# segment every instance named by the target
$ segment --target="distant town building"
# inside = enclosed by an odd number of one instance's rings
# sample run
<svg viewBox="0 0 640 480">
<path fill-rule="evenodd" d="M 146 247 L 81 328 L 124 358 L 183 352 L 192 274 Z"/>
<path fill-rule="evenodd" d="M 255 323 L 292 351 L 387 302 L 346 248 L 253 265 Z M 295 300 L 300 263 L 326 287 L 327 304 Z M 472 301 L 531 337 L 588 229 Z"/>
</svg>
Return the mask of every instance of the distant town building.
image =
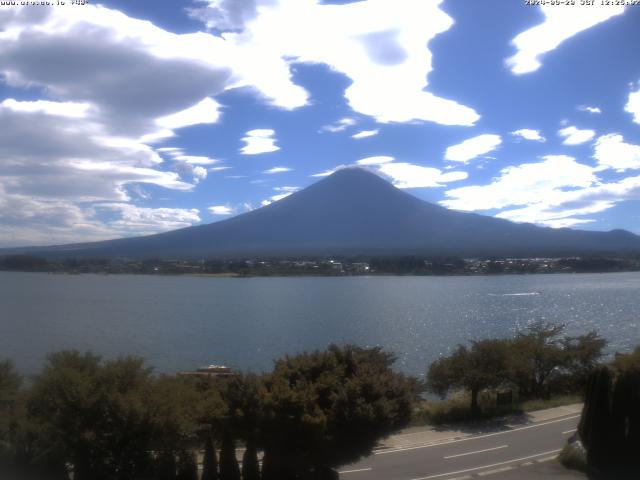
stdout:
<svg viewBox="0 0 640 480">
<path fill-rule="evenodd" d="M 356 273 L 366 273 L 370 272 L 370 267 L 369 263 L 363 262 L 355 262 L 351 264 L 351 270 Z"/>
</svg>

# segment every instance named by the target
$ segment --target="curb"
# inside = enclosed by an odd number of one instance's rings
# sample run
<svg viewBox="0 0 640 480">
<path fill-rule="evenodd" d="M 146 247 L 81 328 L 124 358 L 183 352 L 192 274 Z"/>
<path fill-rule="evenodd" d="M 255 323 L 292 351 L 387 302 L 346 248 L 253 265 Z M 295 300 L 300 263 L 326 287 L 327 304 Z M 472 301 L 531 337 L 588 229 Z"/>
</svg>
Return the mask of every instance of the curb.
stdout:
<svg viewBox="0 0 640 480">
<path fill-rule="evenodd" d="M 483 434 L 481 433 L 455 434 L 450 436 L 427 441 L 418 441 L 395 446 L 381 444 L 373 449 L 373 454 L 377 454 L 381 452 L 396 450 L 400 448 L 406 448 L 427 446 L 437 444 L 442 444 L 461 440 Z M 574 410 L 572 411 L 566 411 L 553 416 L 547 417 L 526 423 L 525 425 L 534 425 L 563 418 L 564 417 L 580 414 Z M 421 431 L 392 435 L 390 438 L 412 435 L 426 434 L 430 431 L 433 431 L 433 428 L 426 428 Z M 513 428 L 517 425 L 506 424 L 507 429 L 501 430 L 496 430 L 496 432 L 503 431 L 508 431 L 509 427 Z M 576 407 L 582 404 L 565 405 L 565 407 Z M 539 414 L 551 409 L 547 409 L 534 412 Z M 554 410 L 562 407 L 553 407 Z"/>
</svg>

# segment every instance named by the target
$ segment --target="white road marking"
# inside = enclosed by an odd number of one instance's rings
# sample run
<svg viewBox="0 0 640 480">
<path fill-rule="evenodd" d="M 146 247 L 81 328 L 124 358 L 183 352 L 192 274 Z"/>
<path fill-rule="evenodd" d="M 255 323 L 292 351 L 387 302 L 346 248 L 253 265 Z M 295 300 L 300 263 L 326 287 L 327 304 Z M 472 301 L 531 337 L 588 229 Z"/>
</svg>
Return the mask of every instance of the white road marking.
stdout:
<svg viewBox="0 0 640 480">
<path fill-rule="evenodd" d="M 510 466 L 504 466 L 506 467 L 502 467 L 482 472 L 480 472 L 476 475 L 480 476 L 495 475 L 493 474 L 501 473 L 507 471 L 512 470 L 516 467 Z"/>
<path fill-rule="evenodd" d="M 491 468 L 537 457 L 547 455 L 559 453 L 562 450 L 558 449 L 558 450 L 549 451 L 525 457 L 518 458 L 505 461 L 488 465 L 450 472 L 428 476 L 415 478 L 410 480 L 427 480 L 437 478 L 469 472 L 484 469 Z"/>
<path fill-rule="evenodd" d="M 562 432 L 563 435 L 575 432 L 578 430 L 576 429 L 572 429 L 570 430 L 569 430 Z"/>
<path fill-rule="evenodd" d="M 496 450 L 506 448 L 509 446 L 507 445 L 503 445 L 497 447 L 489 448 L 481 450 L 470 452 L 447 456 L 444 457 L 444 459 L 448 459 L 460 457 L 474 454 L 487 452 Z"/>
<path fill-rule="evenodd" d="M 394 453 L 426 448 L 437 446 L 485 438 L 506 434 L 528 429 L 541 427 L 547 425 L 579 418 L 582 415 L 576 415 L 551 421 L 538 423 L 526 426 L 493 433 L 468 437 L 456 440 L 452 440 L 436 443 L 407 447 L 402 447 L 394 449 L 385 450 L 374 452 L 374 455 L 378 455 Z"/>
<path fill-rule="evenodd" d="M 344 474 L 361 472 L 370 471 L 373 469 L 371 468 L 361 468 L 363 469 L 358 469 L 341 471 L 337 472 L 340 474 Z"/>
</svg>

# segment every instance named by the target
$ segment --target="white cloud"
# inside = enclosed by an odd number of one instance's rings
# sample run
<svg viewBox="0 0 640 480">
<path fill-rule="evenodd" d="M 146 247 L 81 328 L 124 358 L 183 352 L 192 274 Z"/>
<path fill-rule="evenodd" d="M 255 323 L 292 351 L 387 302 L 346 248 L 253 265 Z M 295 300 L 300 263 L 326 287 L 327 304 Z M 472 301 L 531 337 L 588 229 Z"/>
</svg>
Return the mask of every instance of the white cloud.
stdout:
<svg viewBox="0 0 640 480">
<path fill-rule="evenodd" d="M 598 107 L 589 106 L 585 105 L 580 105 L 582 106 L 577 107 L 579 111 L 581 111 L 593 114 L 601 114 L 602 110 Z"/>
<path fill-rule="evenodd" d="M 540 133 L 538 130 L 530 129 L 521 129 L 511 132 L 512 135 L 528 140 L 535 141 L 545 142 L 546 140 Z"/>
<path fill-rule="evenodd" d="M 320 128 L 320 132 L 338 133 L 347 129 L 352 126 L 356 125 L 357 121 L 354 119 L 349 117 L 345 117 L 340 119 L 334 123 L 326 125 Z"/>
<path fill-rule="evenodd" d="M 161 170 L 162 160 L 152 148 L 129 139 L 105 135 L 104 127 L 91 119 L 69 116 L 65 106 L 58 108 L 51 103 L 44 110 L 19 103 L 0 105 L 0 183 L 3 187 L 3 199 L 0 203 L 0 243 L 9 246 L 59 243 L 106 239 L 134 233 L 123 226 L 132 217 L 120 215 L 119 223 L 101 221 L 92 214 L 91 202 L 124 202 L 129 200 L 129 191 L 140 191 L 139 184 L 151 184 L 170 189 L 187 191 L 193 189 L 193 184 L 180 179 L 178 173 Z M 159 222 L 156 228 L 148 224 L 139 230 L 140 234 L 162 230 L 166 224 Z M 10 210 L 15 208 L 23 210 L 19 216 Z"/>
<path fill-rule="evenodd" d="M 330 175 L 341 168 L 345 168 L 345 164 L 340 166 L 333 169 L 324 170 L 324 171 L 314 174 L 310 175 L 310 177 L 325 177 Z"/>
<path fill-rule="evenodd" d="M 143 208 L 126 203 L 97 203 L 86 209 L 70 201 L 62 200 L 52 200 L 16 194 L 7 193 L 0 182 L 0 245 L 7 246 L 50 245 L 76 242 L 80 239 L 94 241 L 136 235 L 157 233 L 184 227 L 200 222 L 198 209 Z M 107 218 L 101 218 L 104 213 Z"/>
<path fill-rule="evenodd" d="M 194 155 L 189 155 L 185 154 L 183 148 L 173 147 L 165 147 L 156 149 L 156 151 L 166 155 L 171 159 L 177 162 L 180 162 L 192 165 L 210 165 L 214 164 L 219 163 L 219 160 L 211 158 L 206 156 Z"/>
<path fill-rule="evenodd" d="M 640 85 L 635 92 L 630 92 L 628 97 L 628 101 L 625 107 L 625 111 L 629 113 L 633 116 L 633 122 L 640 124 Z"/>
<path fill-rule="evenodd" d="M 125 236 L 156 233 L 160 232 L 173 230 L 190 226 L 201 221 L 198 209 L 156 208 L 150 208 L 140 207 L 127 203 L 105 203 L 95 205 L 93 208 L 96 213 L 106 210 L 119 213 L 120 217 L 107 222 L 108 226 L 115 231 L 119 232 L 119 236 Z"/>
<path fill-rule="evenodd" d="M 365 166 L 368 165 L 378 165 L 393 162 L 395 159 L 391 156 L 370 156 L 372 157 L 367 157 L 356 161 L 356 164 Z"/>
<path fill-rule="evenodd" d="M 195 166 L 193 169 L 193 175 L 196 180 L 202 180 L 207 178 L 208 171 L 204 168 L 199 166 Z"/>
<path fill-rule="evenodd" d="M 156 124 L 160 127 L 167 129 L 175 129 L 195 125 L 216 123 L 220 117 L 220 104 L 211 98 L 207 97 L 195 105 L 186 109 L 173 114 L 156 119 Z"/>
<path fill-rule="evenodd" d="M 208 168 L 208 171 L 211 172 L 215 172 L 227 170 L 233 168 L 229 166 L 219 166 L 217 167 L 212 167 Z"/>
<path fill-rule="evenodd" d="M 145 21 L 133 19 L 118 11 L 98 5 L 89 5 L 80 9 L 69 6 L 52 9 L 16 8 L 4 20 L 0 58 L 6 80 L 12 86 L 43 86 L 60 99 L 97 105 L 104 120 L 118 133 L 127 132 L 151 142 L 172 136 L 174 128 L 217 121 L 220 107 L 212 98 L 228 89 L 245 88 L 257 92 L 274 106 L 291 109 L 310 104 L 308 92 L 293 81 L 291 67 L 296 63 L 324 64 L 348 77 L 352 82 L 344 94 L 352 109 L 383 122 L 432 121 L 448 125 L 472 125 L 480 117 L 475 111 L 452 100 L 438 97 L 427 91 L 427 78 L 432 69 L 429 41 L 452 26 L 453 20 L 440 8 L 441 0 L 398 0 L 392 4 L 379 0 L 339 5 L 326 5 L 317 0 L 209 0 L 190 10 L 193 17 L 203 20 L 217 35 L 205 33 L 174 34 Z"/>
<path fill-rule="evenodd" d="M 226 42 L 234 46 L 233 61 L 237 87 L 248 86 L 257 90 L 274 105 L 289 109 L 306 105 L 309 101 L 309 94 L 292 80 L 291 65 L 297 62 L 328 65 L 332 70 L 346 75 L 352 82 L 345 92 L 345 97 L 353 110 L 372 117 L 381 122 L 431 121 L 447 125 L 473 125 L 480 116 L 472 109 L 449 99 L 440 98 L 426 90 L 428 74 L 432 71 L 431 53 L 428 47 L 430 41 L 453 25 L 453 21 L 440 7 L 442 0 L 397 0 L 393 2 L 376 0 L 339 5 L 326 5 L 317 0 L 274 0 L 250 2 L 210 1 L 210 9 L 200 10 L 197 15 L 212 29 L 228 30 L 223 36 Z"/>
<path fill-rule="evenodd" d="M 275 137 L 274 139 L 275 131 L 272 129 L 255 129 L 246 132 L 246 136 L 241 139 L 247 144 L 241 148 L 240 153 L 244 155 L 253 155 L 267 153 L 276 151 L 281 149 L 275 143 Z"/>
<path fill-rule="evenodd" d="M 517 209 L 503 211 L 496 216 L 519 222 L 531 222 L 553 227 L 568 227 L 593 222 L 593 218 L 576 218 L 576 216 L 582 216 L 605 211 L 623 201 L 640 199 L 640 176 L 626 178 L 620 181 L 611 183 L 599 183 L 585 188 L 570 190 L 556 190 L 548 197 L 536 204 Z"/>
<path fill-rule="evenodd" d="M 593 222 L 593 219 L 575 218 L 577 216 L 586 215 L 603 211 L 614 206 L 608 202 L 596 202 L 595 204 L 586 206 L 581 208 L 567 209 L 558 209 L 546 203 L 500 212 L 496 217 L 522 223 L 535 223 L 554 228 L 566 228 L 574 226 Z"/>
<path fill-rule="evenodd" d="M 155 232 L 175 225 L 184 226 L 196 221 L 194 212 L 180 209 L 149 209 L 124 203 L 130 201 L 130 193 L 144 200 L 149 200 L 149 192 L 139 196 L 140 184 L 147 183 L 170 189 L 188 191 L 208 174 L 200 165 L 215 163 L 214 159 L 183 154 L 183 158 L 167 164 L 157 152 L 146 144 L 176 135 L 172 130 L 199 123 L 211 123 L 219 117 L 218 104 L 211 98 L 232 86 L 232 70 L 225 40 L 206 34 L 176 35 L 112 9 L 91 5 L 78 9 L 67 2 L 67 6 L 47 9 L 39 7 L 11 7 L 9 15 L 3 8 L 0 32 L 0 76 L 12 89 L 28 89 L 44 98 L 33 101 L 3 100 L 0 107 L 0 182 L 4 187 L 0 216 L 8 216 L 6 204 L 24 204 L 33 211 L 50 212 L 51 220 L 47 223 L 43 219 L 35 229 L 36 217 L 15 218 L 10 227 L 4 227 L 0 242 L 10 241 L 14 244 L 52 243 L 110 238 L 137 233 Z M 110 211 L 109 218 L 96 214 L 99 203 L 101 212 Z M 64 223 L 70 229 L 66 233 L 61 230 Z M 177 172 L 190 176 L 185 181 Z M 110 220 L 115 214 L 119 223 Z"/>
<path fill-rule="evenodd" d="M 268 199 L 261 201 L 261 206 L 266 206 L 272 204 L 270 203 L 276 202 L 285 198 L 291 195 L 294 192 L 284 192 L 286 193 L 277 194 L 272 196 Z"/>
<path fill-rule="evenodd" d="M 380 165 L 379 170 L 381 173 L 391 178 L 394 185 L 399 188 L 415 188 L 440 187 L 447 183 L 466 179 L 468 176 L 466 172 L 450 172 L 444 173 L 439 169 L 399 162 L 401 163 L 387 163 Z"/>
<path fill-rule="evenodd" d="M 134 183 L 149 183 L 171 189 L 190 190 L 193 186 L 181 180 L 176 173 L 159 170 L 163 160 L 152 148 L 129 139 L 105 135 L 103 126 L 88 119 L 52 115 L 51 110 L 47 113 L 2 104 L 0 110 L 0 183 L 4 183 L 9 193 L 29 195 L 51 199 L 60 198 L 71 199 L 75 201 L 126 200 L 125 186 Z"/>
<path fill-rule="evenodd" d="M 617 182 L 603 183 L 595 175 L 596 169 L 576 162 L 571 156 L 545 156 L 542 162 L 525 164 L 505 168 L 490 184 L 482 186 L 469 186 L 451 190 L 445 193 L 448 199 L 439 203 L 447 207 L 461 210 L 474 211 L 501 210 L 495 216 L 518 222 L 529 222 L 552 227 L 569 227 L 592 222 L 594 218 L 584 218 L 584 216 L 604 211 L 625 200 L 640 199 L 640 176 L 626 178 Z"/>
<path fill-rule="evenodd" d="M 234 213 L 233 209 L 228 206 L 224 205 L 218 205 L 214 206 L 211 206 L 206 209 L 212 214 L 215 215 L 223 215 L 221 216 L 231 215 Z"/>
<path fill-rule="evenodd" d="M 0 108 L 5 108 L 15 112 L 34 113 L 42 113 L 47 115 L 51 115 L 59 117 L 80 118 L 86 118 L 91 107 L 88 103 L 66 102 L 56 102 L 43 100 L 31 101 L 19 101 L 9 98 L 4 100 L 0 104 Z"/>
<path fill-rule="evenodd" d="M 11 7 L 17 13 L 10 18 L 1 33 L 0 72 L 11 87 L 41 87 L 59 101 L 89 104 L 95 120 L 105 127 L 106 133 L 120 136 L 157 138 L 172 135 L 171 129 L 189 125 L 202 121 L 208 123 L 217 118 L 217 102 L 209 98 L 231 86 L 233 69 L 228 65 L 229 49 L 222 38 L 204 34 L 177 35 L 156 27 L 150 22 L 134 19 L 118 11 L 100 6 L 88 5 L 79 10 L 67 2 L 67 6 L 45 9 L 38 7 Z"/>
<path fill-rule="evenodd" d="M 598 138 L 596 142 L 593 156 L 598 162 L 598 170 L 613 169 L 620 173 L 630 169 L 640 169 L 640 145 L 625 143 L 622 135 L 616 134 L 608 134 Z"/>
<path fill-rule="evenodd" d="M 280 187 L 275 187 L 274 190 L 279 192 L 286 193 L 293 193 L 300 190 L 300 187 L 294 186 L 282 186 Z"/>
<path fill-rule="evenodd" d="M 574 126 L 569 126 L 558 131 L 558 136 L 564 137 L 563 144 L 568 145 L 578 145 L 587 142 L 591 140 L 595 137 L 596 132 L 594 130 L 586 129 L 579 129 Z"/>
<path fill-rule="evenodd" d="M 379 134 L 379 129 L 374 129 L 376 130 L 364 130 L 357 133 L 351 136 L 352 138 L 356 139 L 360 139 L 375 136 Z"/>
<path fill-rule="evenodd" d="M 193 165 L 211 165 L 219 162 L 218 160 L 205 156 L 183 155 L 176 155 L 172 157 L 174 160 L 179 161 Z"/>
<path fill-rule="evenodd" d="M 186 8 L 189 16 L 204 23 L 209 30 L 222 31 L 242 30 L 248 22 L 257 16 L 257 6 L 273 4 L 273 0 L 194 0 L 199 4 L 205 4 L 198 7 Z"/>
<path fill-rule="evenodd" d="M 511 42 L 517 50 L 516 54 L 506 60 L 506 64 L 510 68 L 512 73 L 519 75 L 536 71 L 542 66 L 541 58 L 544 54 L 555 50 L 561 43 L 577 34 L 624 12 L 624 6 L 603 5 L 597 4 L 586 7 L 580 5 L 559 7 L 555 6 L 539 6 L 545 18 L 544 22 L 529 29 L 517 35 Z"/>
<path fill-rule="evenodd" d="M 496 149 L 502 142 L 500 135 L 488 134 L 484 134 L 466 140 L 459 144 L 448 147 L 445 154 L 445 158 L 450 161 L 467 162 L 479 156 L 490 152 Z"/>
<path fill-rule="evenodd" d="M 502 169 L 499 176 L 493 180 L 490 184 L 482 186 L 467 186 L 447 191 L 446 195 L 449 199 L 439 202 L 449 208 L 472 211 L 480 210 L 501 209 L 508 206 L 517 205 L 528 205 L 543 201 L 558 190 L 566 188 L 588 187 L 594 184 L 597 179 L 591 167 L 577 163 L 574 158 L 562 155 L 548 155 L 540 163 L 527 163 Z"/>
<path fill-rule="evenodd" d="M 273 174 L 287 172 L 292 171 L 292 169 L 287 167 L 274 167 L 272 168 L 264 171 L 261 173 L 269 174 Z"/>
</svg>

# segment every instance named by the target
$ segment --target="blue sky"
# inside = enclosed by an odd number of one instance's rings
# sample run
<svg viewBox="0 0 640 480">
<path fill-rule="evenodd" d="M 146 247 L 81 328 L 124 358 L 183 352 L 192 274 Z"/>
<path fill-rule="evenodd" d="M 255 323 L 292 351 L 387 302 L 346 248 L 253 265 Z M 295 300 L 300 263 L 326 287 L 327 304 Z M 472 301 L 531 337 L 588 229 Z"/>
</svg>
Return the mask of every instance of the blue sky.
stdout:
<svg viewBox="0 0 640 480">
<path fill-rule="evenodd" d="M 83 5 L 47 6 L 0 6 L 0 246 L 52 244 L 146 234 L 225 219 L 277 200 L 346 165 L 362 165 L 418 197 L 452 208 L 547 226 L 606 230 L 621 228 L 640 233 L 640 5 L 528 6 L 513 0 L 369 0 L 355 1 L 287 0 L 111 1 Z"/>
</svg>

